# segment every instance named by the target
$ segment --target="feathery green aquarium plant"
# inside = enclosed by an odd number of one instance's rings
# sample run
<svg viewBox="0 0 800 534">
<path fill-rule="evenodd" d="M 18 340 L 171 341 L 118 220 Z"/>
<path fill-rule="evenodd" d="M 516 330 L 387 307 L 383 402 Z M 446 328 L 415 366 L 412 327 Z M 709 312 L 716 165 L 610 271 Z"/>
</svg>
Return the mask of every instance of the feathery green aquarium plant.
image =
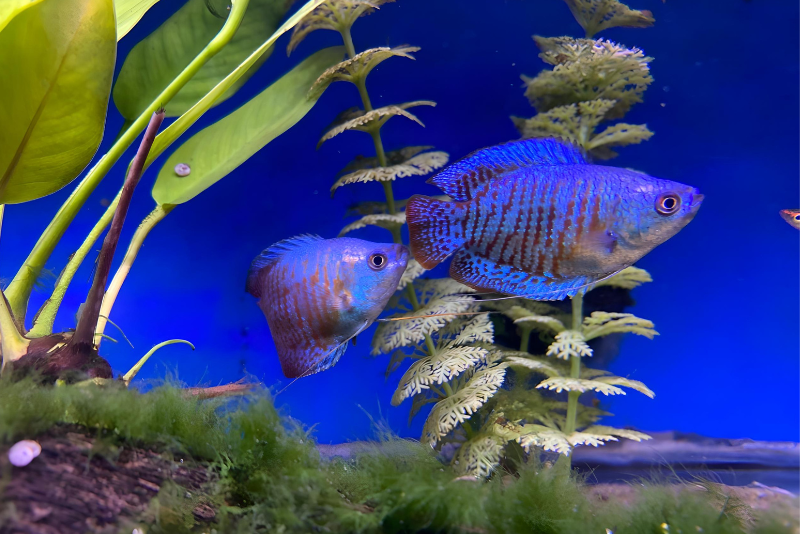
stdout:
<svg viewBox="0 0 800 534">
<path fill-rule="evenodd" d="M 645 125 L 616 123 L 598 132 L 597 127 L 603 122 L 622 118 L 635 103 L 641 102 L 643 93 L 653 81 L 648 64 L 653 60 L 637 48 L 628 48 L 607 40 L 591 38 L 597 33 L 611 27 L 648 27 L 655 21 L 649 12 L 633 10 L 615 0 L 565 0 L 586 34 L 586 38 L 558 37 L 549 38 L 534 36 L 534 40 L 541 51 L 539 57 L 554 69 L 542 71 L 534 78 L 522 77 L 526 85 L 525 95 L 539 114 L 529 119 L 511 117 L 523 137 L 561 137 L 579 146 L 596 159 L 610 159 L 618 155 L 612 148 L 641 143 L 654 135 Z"/>
<path fill-rule="evenodd" d="M 205 0 L 190 0 L 130 51 L 111 90 L 117 44 L 157 0 L 9 0 L 0 9 L 0 66 L 4 73 L 0 88 L 4 101 L 0 121 L 0 224 L 4 205 L 31 201 L 55 192 L 76 179 L 93 158 L 103 136 L 110 93 L 126 121 L 109 151 L 98 158 L 53 218 L 0 298 L 0 352 L 3 368 L 35 368 L 54 379 L 69 370 L 86 371 L 90 376 L 109 377 L 111 367 L 96 353 L 114 303 L 145 237 L 159 221 L 231 172 L 260 149 L 300 120 L 313 106 L 323 90 L 308 96 L 307 89 L 319 75 L 342 58 L 345 49 L 336 46 L 313 54 L 237 110 L 186 140 L 168 159 L 160 171 L 151 195 L 157 205 L 139 226 L 107 291 L 105 286 L 121 226 L 137 178 L 211 107 L 233 95 L 267 58 L 276 40 L 321 4 L 321 0 L 310 0 L 278 28 L 287 7 L 285 0 L 233 0 L 226 9 Z M 32 320 L 31 329 L 26 328 L 28 302 L 34 283 L 86 199 L 150 122 L 150 128 L 130 169 L 124 186 L 64 268 L 52 294 Z M 109 224 L 117 230 L 106 237 L 89 299 L 75 333 L 53 333 L 53 323 L 74 274 Z M 176 117 L 167 128 L 155 135 L 162 116 Z"/>
<path fill-rule="evenodd" d="M 373 354 L 393 353 L 386 375 L 397 369 L 406 358 L 414 360 L 401 379 L 391 402 L 396 405 L 411 397 L 411 418 L 425 405 L 434 404 L 423 428 L 422 441 L 438 448 L 449 442 L 459 447 L 452 461 L 460 472 L 487 477 L 500 463 L 510 441 L 529 451 L 534 446 L 568 455 L 573 446 L 615 440 L 618 436 L 639 440 L 649 437 L 637 432 L 594 425 L 604 412 L 592 407 L 579 408 L 578 397 L 587 390 L 608 394 L 623 394 L 621 387 L 634 388 L 652 397 L 653 393 L 639 382 L 582 367 L 580 358 L 592 354 L 585 341 L 608 333 L 630 331 L 651 337 L 655 334 L 650 323 L 626 314 L 595 313 L 583 320 L 581 297 L 573 298 L 573 315 L 564 322 L 555 316 L 535 312 L 552 306 L 517 299 L 492 306 L 517 320 L 524 344 L 518 352 L 494 345 L 494 327 L 487 315 L 477 315 L 488 304 L 467 295 L 472 290 L 449 279 L 413 281 L 425 271 L 413 262 L 401 283 L 397 303 L 403 310 L 378 327 L 373 342 Z M 612 157 L 611 147 L 637 142 L 652 135 L 645 127 L 617 124 L 596 135 L 593 130 L 605 118 L 619 118 L 640 96 L 651 80 L 646 59 L 639 50 L 628 50 L 606 41 L 537 38 L 544 59 L 557 67 L 529 82 L 528 95 L 542 113 L 526 122 L 516 121 L 525 136 L 560 137 L 572 140 L 597 157 Z M 387 200 L 386 207 L 372 203 L 359 207 L 364 217 L 344 228 L 342 234 L 371 224 L 387 228 L 398 242 L 404 216 L 396 208 L 389 181 L 400 175 L 426 147 L 411 147 L 395 154 L 399 165 L 387 166 L 377 126 L 372 133 L 378 158 L 355 160 L 331 189 L 353 182 L 383 181 Z M 630 10 L 617 2 L 567 2 L 589 35 L 615 25 L 641 26 L 653 23 L 646 13 Z M 351 42 L 346 6 L 353 7 L 353 2 L 329 2 L 307 27 L 327 27 L 341 31 L 345 43 Z M 547 353 L 568 361 L 567 365 L 548 363 L 526 353 L 528 334 L 534 329 L 550 330 L 557 336 Z M 367 110 L 369 101 L 365 84 L 347 61 L 324 75 L 317 85 L 341 78 L 356 83 Z M 532 370 L 549 376 L 536 387 L 568 393 L 568 400 L 562 403 L 525 388 L 524 375 Z M 650 279 L 648 273 L 632 268 L 604 283 L 631 288 Z M 364 111 L 350 112 L 322 138 L 322 142 L 345 130 L 360 127 Z M 510 367 L 518 374 L 513 389 L 501 389 Z M 424 174 L 437 168 L 429 165 L 412 174 Z M 587 70 L 596 73 L 587 80 L 583 75 Z M 395 55 L 405 55 L 406 49 L 395 49 Z M 304 37 L 302 24 L 295 32 Z M 402 115 L 403 105 L 393 111 Z"/>
</svg>

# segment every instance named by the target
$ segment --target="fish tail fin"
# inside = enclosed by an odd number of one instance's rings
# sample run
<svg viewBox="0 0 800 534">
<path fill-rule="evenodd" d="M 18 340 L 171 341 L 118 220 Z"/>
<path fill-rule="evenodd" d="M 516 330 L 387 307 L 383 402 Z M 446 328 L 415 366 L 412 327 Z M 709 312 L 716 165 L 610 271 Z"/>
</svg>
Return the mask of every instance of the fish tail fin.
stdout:
<svg viewBox="0 0 800 534">
<path fill-rule="evenodd" d="M 409 199 L 406 209 L 406 217 L 409 228 L 410 240 L 410 247 L 415 259 L 426 269 L 431 269 L 459 249 L 465 242 L 463 223 L 459 215 L 460 209 L 458 204 L 420 195 L 414 195 Z"/>
</svg>

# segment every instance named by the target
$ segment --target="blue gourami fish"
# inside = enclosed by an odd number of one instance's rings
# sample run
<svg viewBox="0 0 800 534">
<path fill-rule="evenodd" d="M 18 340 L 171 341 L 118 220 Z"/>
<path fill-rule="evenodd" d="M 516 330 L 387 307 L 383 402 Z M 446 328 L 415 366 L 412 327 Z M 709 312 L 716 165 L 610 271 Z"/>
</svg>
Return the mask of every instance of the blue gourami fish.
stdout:
<svg viewBox="0 0 800 534">
<path fill-rule="evenodd" d="M 780 210 L 780 214 L 783 219 L 796 229 L 800 229 L 800 209 L 784 209 Z"/>
<path fill-rule="evenodd" d="M 446 202 L 415 194 L 408 202 L 406 211 L 412 254 L 424 268 L 431 269 L 453 253 L 450 277 L 480 291 L 492 291 L 539 300 L 559 300 L 575 294 L 581 289 L 619 272 L 674 235 L 694 217 L 703 198 L 696 188 L 630 170 L 590 164 L 578 148 L 553 139 L 527 139 L 479 150 L 443 170 L 427 181 L 436 185 L 452 198 L 454 202 Z"/>
<path fill-rule="evenodd" d="M 374 243 L 352 238 L 323 239 L 317 236 L 304 235 L 278 242 L 265 250 L 252 262 L 246 285 L 246 291 L 258 298 L 258 303 L 266 317 L 284 374 L 289 378 L 301 377 L 323 371 L 333 366 L 346 350 L 348 342 L 375 321 L 395 291 L 408 262 L 409 251 L 403 245 Z"/>
</svg>

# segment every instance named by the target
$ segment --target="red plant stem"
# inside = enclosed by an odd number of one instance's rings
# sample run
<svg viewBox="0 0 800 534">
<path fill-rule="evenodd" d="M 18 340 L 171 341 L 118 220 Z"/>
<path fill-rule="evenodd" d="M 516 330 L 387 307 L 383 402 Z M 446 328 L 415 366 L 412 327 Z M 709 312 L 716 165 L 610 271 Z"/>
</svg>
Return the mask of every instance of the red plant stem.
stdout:
<svg viewBox="0 0 800 534">
<path fill-rule="evenodd" d="M 136 155 L 131 163 L 110 228 L 104 240 L 98 259 L 94 280 L 87 296 L 86 303 L 70 343 L 74 347 L 85 345 L 89 349 L 93 348 L 93 339 L 113 258 L 120 236 L 123 224 L 135 189 L 141 177 L 145 162 L 156 135 L 165 117 L 164 110 L 160 109 L 152 115 Z"/>
</svg>

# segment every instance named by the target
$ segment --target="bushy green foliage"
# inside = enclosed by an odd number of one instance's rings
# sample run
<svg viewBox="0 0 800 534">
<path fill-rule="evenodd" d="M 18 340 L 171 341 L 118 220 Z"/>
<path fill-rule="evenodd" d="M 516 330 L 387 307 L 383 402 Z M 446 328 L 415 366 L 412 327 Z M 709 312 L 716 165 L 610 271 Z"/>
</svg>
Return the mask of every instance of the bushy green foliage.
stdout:
<svg viewBox="0 0 800 534">
<path fill-rule="evenodd" d="M 207 466 L 214 474 L 206 495 L 187 496 L 184 488 L 167 481 L 137 525 L 145 525 L 148 533 L 208 532 L 209 526 L 197 526 L 190 510 L 201 500 L 213 503 L 218 512 L 211 528 L 224 533 L 248 532 L 415 533 L 479 532 L 484 533 L 572 533 L 597 532 L 631 533 L 698 532 L 720 534 L 789 532 L 797 526 L 792 509 L 759 516 L 713 484 L 703 484 L 705 489 L 644 483 L 633 506 L 593 503 L 586 495 L 580 480 L 538 463 L 534 456 L 520 466 L 516 476 L 497 476 L 485 483 L 472 477 L 459 477 L 425 445 L 388 436 L 375 443 L 370 452 L 351 459 L 321 462 L 313 441 L 300 427 L 278 413 L 264 390 L 233 402 L 220 400 L 196 401 L 170 385 L 155 388 L 144 394 L 124 388 L 86 386 L 42 387 L 27 381 L 11 383 L 6 379 L 0 382 L 0 438 L 4 447 L 19 438 L 33 438 L 57 422 L 83 425 L 90 436 L 105 428 L 107 439 L 172 453 Z"/>
<path fill-rule="evenodd" d="M 522 137 L 559 137 L 580 147 L 595 159 L 610 159 L 619 155 L 611 148 L 641 143 L 654 135 L 645 125 L 617 123 L 597 132 L 601 122 L 622 118 L 633 105 L 642 101 L 643 93 L 652 82 L 649 65 L 653 58 L 645 56 L 640 49 L 626 47 L 608 40 L 592 38 L 595 33 L 615 26 L 644 27 L 651 26 L 654 20 L 649 12 L 633 10 L 616 0 L 566 0 L 573 14 L 586 32 L 586 38 L 533 36 L 541 52 L 538 56 L 546 63 L 553 66 L 553 70 L 543 70 L 535 77 L 522 77 L 526 85 L 525 95 L 539 114 L 527 119 L 511 117 Z"/>
</svg>

